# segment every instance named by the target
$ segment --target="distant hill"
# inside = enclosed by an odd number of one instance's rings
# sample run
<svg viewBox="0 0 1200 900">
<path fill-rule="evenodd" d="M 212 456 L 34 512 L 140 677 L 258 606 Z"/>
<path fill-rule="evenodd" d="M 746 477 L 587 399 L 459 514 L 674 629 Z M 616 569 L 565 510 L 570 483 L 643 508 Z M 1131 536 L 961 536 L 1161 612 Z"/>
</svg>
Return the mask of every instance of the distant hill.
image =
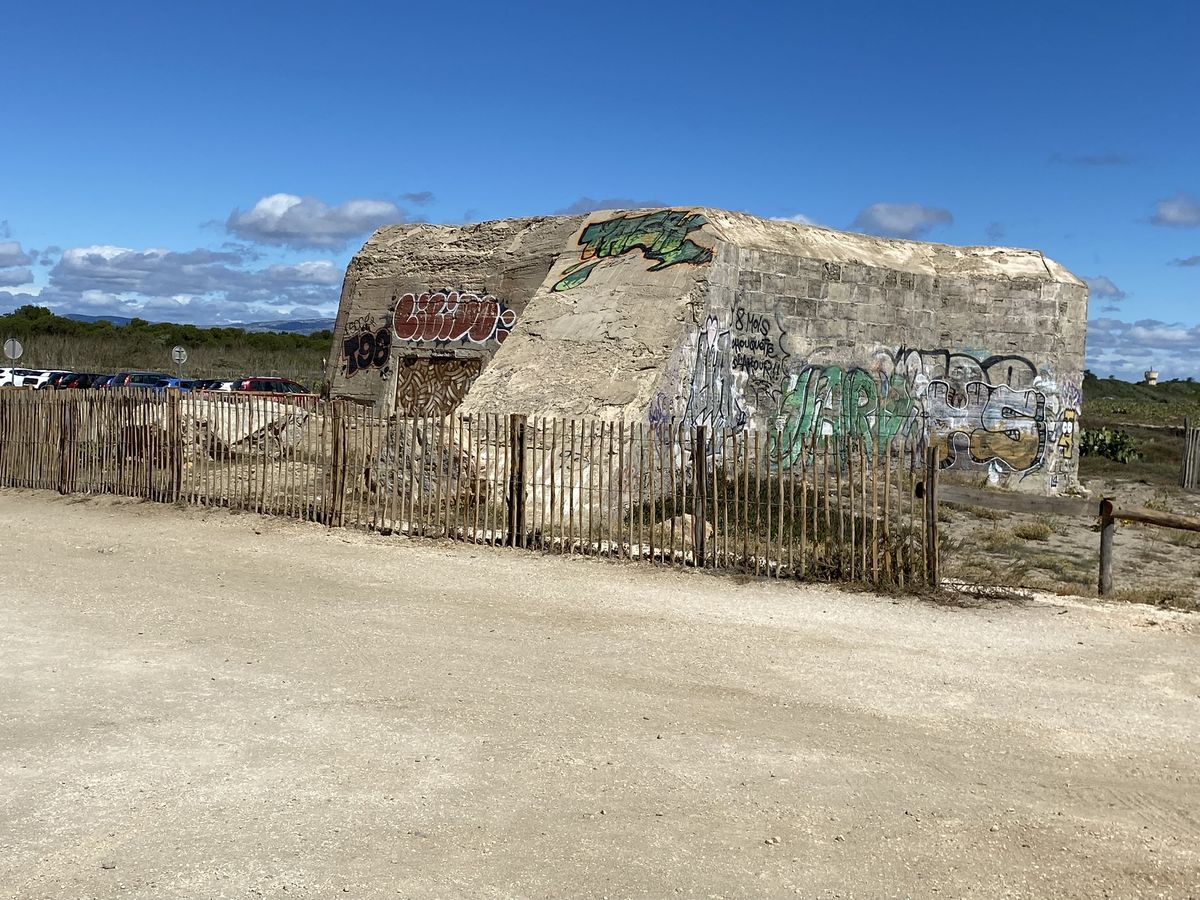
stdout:
<svg viewBox="0 0 1200 900">
<path fill-rule="evenodd" d="M 104 315 L 97 316 L 80 314 L 66 314 L 63 318 L 78 322 L 90 323 L 101 322 L 108 322 L 117 326 L 128 326 L 132 321 L 131 317 Z"/>
<path fill-rule="evenodd" d="M 1091 372 L 1087 372 L 1082 383 L 1084 420 L 1086 424 L 1097 425 L 1107 423 L 1134 423 L 1164 425 L 1181 425 L 1184 418 L 1200 421 L 1200 384 L 1191 379 L 1159 381 L 1154 387 L 1144 383 L 1131 383 L 1112 378 L 1098 379 Z"/>
<path fill-rule="evenodd" d="M 228 326 L 254 333 L 284 333 L 309 335 L 323 331 L 332 331 L 335 319 L 331 318 L 318 318 L 314 319 L 275 320 L 245 323 L 233 323 Z M 130 317 L 109 315 L 68 314 L 63 317 L 73 321 L 87 323 L 108 322 L 116 326 L 127 326 L 134 320 Z"/>
<path fill-rule="evenodd" d="M 278 320 L 246 323 L 235 326 L 249 332 L 269 332 L 303 334 L 308 335 L 323 331 L 332 331 L 335 323 L 334 318 L 318 318 L 314 319 Z"/>
</svg>

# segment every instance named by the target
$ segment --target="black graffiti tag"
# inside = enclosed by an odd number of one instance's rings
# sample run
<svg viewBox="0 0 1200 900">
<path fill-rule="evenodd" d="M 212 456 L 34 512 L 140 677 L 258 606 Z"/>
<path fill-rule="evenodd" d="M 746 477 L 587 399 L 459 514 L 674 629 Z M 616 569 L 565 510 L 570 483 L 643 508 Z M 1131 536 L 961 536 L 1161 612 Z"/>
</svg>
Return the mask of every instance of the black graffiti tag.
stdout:
<svg viewBox="0 0 1200 900">
<path fill-rule="evenodd" d="M 391 349 L 391 330 L 386 326 L 374 332 L 367 330 L 347 336 L 343 341 L 342 351 L 346 358 L 346 376 L 351 377 L 359 371 L 374 367 L 382 369 L 387 364 Z"/>
</svg>

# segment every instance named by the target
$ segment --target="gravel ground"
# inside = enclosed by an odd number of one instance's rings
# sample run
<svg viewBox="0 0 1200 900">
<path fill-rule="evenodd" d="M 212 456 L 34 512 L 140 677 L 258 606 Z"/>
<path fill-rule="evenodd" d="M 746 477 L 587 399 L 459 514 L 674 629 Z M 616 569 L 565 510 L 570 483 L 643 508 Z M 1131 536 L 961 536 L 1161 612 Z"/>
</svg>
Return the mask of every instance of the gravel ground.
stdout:
<svg viewBox="0 0 1200 900">
<path fill-rule="evenodd" d="M 88 500 L 0 490 L 0 895 L 7 897 L 913 897 L 1200 897 L 1200 620 L 1190 613 L 1056 597 L 964 608 L 925 601 L 361 534 L 266 519 L 111 499 Z"/>
</svg>

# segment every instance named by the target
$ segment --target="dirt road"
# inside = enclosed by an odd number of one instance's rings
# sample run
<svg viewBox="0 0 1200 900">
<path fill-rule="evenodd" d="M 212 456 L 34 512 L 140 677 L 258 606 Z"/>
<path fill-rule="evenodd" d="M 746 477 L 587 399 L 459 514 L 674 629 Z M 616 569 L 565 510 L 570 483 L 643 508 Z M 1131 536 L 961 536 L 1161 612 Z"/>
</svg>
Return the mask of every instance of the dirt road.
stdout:
<svg viewBox="0 0 1200 900">
<path fill-rule="evenodd" d="M 0 491 L 0 896 L 25 897 L 933 897 L 1200 897 L 1200 619 L 1182 612 L 1056 600 L 965 608 L 601 562 L 372 537 L 202 510 Z"/>
</svg>

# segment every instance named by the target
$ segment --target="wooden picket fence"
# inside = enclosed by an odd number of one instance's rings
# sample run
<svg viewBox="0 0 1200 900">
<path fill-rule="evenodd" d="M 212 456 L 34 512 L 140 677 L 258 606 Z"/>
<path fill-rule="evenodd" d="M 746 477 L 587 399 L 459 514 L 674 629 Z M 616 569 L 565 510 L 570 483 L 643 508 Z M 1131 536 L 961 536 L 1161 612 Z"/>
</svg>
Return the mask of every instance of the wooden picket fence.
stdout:
<svg viewBox="0 0 1200 900">
<path fill-rule="evenodd" d="M 1200 490 L 1200 426 L 1194 426 L 1185 418 L 1184 431 L 1184 445 L 1181 470 L 1181 486 L 1188 490 Z"/>
<path fill-rule="evenodd" d="M 937 452 L 899 436 L 882 443 L 869 438 L 806 436 L 787 447 L 777 446 L 770 432 L 490 414 L 436 418 L 384 418 L 357 404 L 306 397 L 117 390 L 45 392 L 0 391 L 0 485 L 86 494 L 114 494 L 209 507 L 223 507 L 343 527 L 569 554 L 644 560 L 660 566 L 704 567 L 759 575 L 903 586 L 938 583 Z"/>
</svg>

